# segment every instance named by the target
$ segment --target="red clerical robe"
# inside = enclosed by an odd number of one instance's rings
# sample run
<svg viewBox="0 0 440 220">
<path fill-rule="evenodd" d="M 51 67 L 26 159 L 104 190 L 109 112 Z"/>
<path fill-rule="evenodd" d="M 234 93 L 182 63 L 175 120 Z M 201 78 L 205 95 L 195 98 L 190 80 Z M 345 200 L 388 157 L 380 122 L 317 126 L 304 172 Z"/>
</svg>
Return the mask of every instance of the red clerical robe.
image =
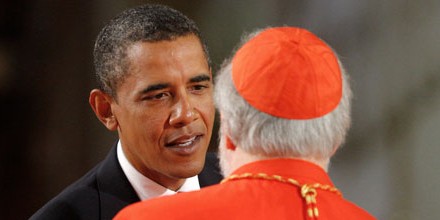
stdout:
<svg viewBox="0 0 440 220">
<path fill-rule="evenodd" d="M 208 220 L 243 219 L 261 220 L 274 219 L 297 219 L 342 220 L 347 219 L 354 220 L 367 220 L 375 218 L 359 207 L 343 198 L 334 186 L 326 172 L 317 165 L 302 160 L 290 159 L 272 159 L 255 162 L 245 165 L 238 169 L 229 177 L 223 183 L 205 188 L 199 191 L 181 193 L 176 195 L 153 199 L 131 205 L 124 209 L 116 216 L 115 220 L 138 219 L 204 219 Z"/>
</svg>

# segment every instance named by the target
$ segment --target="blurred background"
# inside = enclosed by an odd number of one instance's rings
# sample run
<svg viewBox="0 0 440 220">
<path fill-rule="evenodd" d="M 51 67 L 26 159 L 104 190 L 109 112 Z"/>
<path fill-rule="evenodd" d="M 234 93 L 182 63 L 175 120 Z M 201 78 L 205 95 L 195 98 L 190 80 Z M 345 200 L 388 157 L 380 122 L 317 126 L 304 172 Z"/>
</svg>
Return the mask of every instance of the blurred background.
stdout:
<svg viewBox="0 0 440 220">
<path fill-rule="evenodd" d="M 95 87 L 92 52 L 95 37 L 106 22 L 124 9 L 144 3 L 163 3 L 178 9 L 197 22 L 209 47 L 215 71 L 238 42 L 242 33 L 268 26 L 290 25 L 307 28 L 325 40 L 337 51 L 351 76 L 355 96 L 353 110 L 353 124 L 346 143 L 333 160 L 330 171 L 336 185 L 350 199 L 380 219 L 402 220 L 411 219 L 440 219 L 440 171 L 440 147 L 440 1 L 436 0 L 335 0 L 329 1 L 307 0 L 194 0 L 190 1 L 90 0 L 1 0 L 0 5 L 0 182 L 0 219 L 26 219 L 46 202 L 104 158 L 116 138 L 116 134 L 108 132 L 95 117 L 88 104 L 88 92 Z M 215 150 L 217 141 L 215 136 L 210 149 Z"/>
</svg>

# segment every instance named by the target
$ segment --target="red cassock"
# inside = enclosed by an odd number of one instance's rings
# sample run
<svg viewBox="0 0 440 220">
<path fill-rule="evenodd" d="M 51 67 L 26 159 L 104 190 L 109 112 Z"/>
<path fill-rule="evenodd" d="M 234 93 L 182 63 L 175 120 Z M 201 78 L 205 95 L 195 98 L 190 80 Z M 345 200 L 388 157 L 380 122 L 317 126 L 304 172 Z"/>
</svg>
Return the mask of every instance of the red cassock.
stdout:
<svg viewBox="0 0 440 220">
<path fill-rule="evenodd" d="M 135 219 L 204 219 L 208 220 L 243 219 L 261 220 L 276 219 L 300 219 L 339 220 L 348 219 L 353 220 L 376 219 L 371 215 L 354 204 L 344 199 L 334 186 L 326 172 L 317 165 L 302 160 L 288 159 L 272 159 L 255 162 L 245 165 L 238 169 L 228 178 L 223 183 L 202 189 L 202 190 L 153 199 L 131 205 L 121 211 L 115 218 L 116 220 Z"/>
</svg>

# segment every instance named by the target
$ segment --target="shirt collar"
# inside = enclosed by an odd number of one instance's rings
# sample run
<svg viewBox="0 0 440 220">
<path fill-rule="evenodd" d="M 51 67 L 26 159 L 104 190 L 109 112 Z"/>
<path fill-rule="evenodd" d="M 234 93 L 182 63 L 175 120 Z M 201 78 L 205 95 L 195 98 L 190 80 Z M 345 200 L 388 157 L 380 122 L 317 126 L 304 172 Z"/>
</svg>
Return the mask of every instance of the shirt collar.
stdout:
<svg viewBox="0 0 440 220">
<path fill-rule="evenodd" d="M 137 194 L 140 200 L 146 200 L 151 198 L 158 197 L 166 195 L 172 195 L 176 193 L 175 191 L 168 189 L 148 178 L 143 175 L 133 167 L 126 157 L 122 149 L 121 141 L 118 141 L 117 150 L 117 157 L 120 165 L 124 173 Z M 192 191 L 200 189 L 199 181 L 197 176 L 193 176 L 185 180 L 184 184 L 182 186 L 177 192 L 184 192 Z"/>
</svg>

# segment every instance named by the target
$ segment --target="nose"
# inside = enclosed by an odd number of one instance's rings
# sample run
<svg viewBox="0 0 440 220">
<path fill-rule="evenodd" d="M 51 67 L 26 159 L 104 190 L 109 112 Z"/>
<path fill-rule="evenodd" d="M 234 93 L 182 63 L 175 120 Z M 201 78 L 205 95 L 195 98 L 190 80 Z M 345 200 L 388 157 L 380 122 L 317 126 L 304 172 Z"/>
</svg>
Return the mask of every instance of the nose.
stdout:
<svg viewBox="0 0 440 220">
<path fill-rule="evenodd" d="M 196 119 L 197 117 L 197 112 L 196 112 L 187 95 L 182 95 L 179 99 L 175 104 L 170 116 L 169 122 L 171 126 L 178 127 L 182 127 L 190 123 Z"/>
</svg>

